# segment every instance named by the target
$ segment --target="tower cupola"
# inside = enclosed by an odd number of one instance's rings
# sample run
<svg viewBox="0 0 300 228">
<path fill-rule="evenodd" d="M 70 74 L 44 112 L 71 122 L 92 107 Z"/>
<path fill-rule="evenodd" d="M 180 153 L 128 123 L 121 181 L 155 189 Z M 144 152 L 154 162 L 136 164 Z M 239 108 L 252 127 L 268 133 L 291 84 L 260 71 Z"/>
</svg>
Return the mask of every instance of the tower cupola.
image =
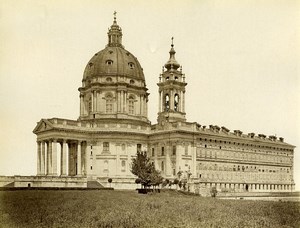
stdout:
<svg viewBox="0 0 300 228">
<path fill-rule="evenodd" d="M 170 57 L 168 61 L 165 65 L 165 68 L 168 70 L 177 70 L 180 66 L 180 64 L 176 61 L 175 56 L 176 52 L 174 48 L 173 39 L 174 39 L 172 36 L 172 39 L 171 50 L 169 51 Z"/>
<path fill-rule="evenodd" d="M 114 13 L 114 18 L 113 25 L 109 28 L 108 35 L 108 47 L 123 47 L 122 42 L 122 31 L 121 27 L 117 24 L 116 17 L 116 10 Z"/>
<path fill-rule="evenodd" d="M 162 70 L 162 74 L 160 74 L 158 86 L 159 86 L 159 106 L 158 119 L 158 123 L 161 123 L 165 121 L 171 122 L 182 121 L 186 121 L 185 114 L 185 87 L 188 83 L 185 83 L 185 76 L 182 72 L 182 68 L 175 58 L 175 51 L 173 41 L 173 36 L 172 41 L 169 60 L 164 66 Z"/>
</svg>

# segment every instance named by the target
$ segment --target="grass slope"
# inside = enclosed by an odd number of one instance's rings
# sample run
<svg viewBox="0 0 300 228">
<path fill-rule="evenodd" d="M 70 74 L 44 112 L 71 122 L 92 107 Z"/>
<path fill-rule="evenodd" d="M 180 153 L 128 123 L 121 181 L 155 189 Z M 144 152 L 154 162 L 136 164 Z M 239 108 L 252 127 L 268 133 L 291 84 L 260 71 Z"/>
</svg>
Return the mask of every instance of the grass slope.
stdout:
<svg viewBox="0 0 300 228">
<path fill-rule="evenodd" d="M 273 227 L 300 227 L 300 206 L 299 202 L 277 202 L 234 200 L 225 200 L 184 195 L 179 193 L 167 191 L 159 194 L 147 195 L 141 195 L 134 192 L 124 191 L 54 191 L 32 190 L 34 191 L 4 191 L 0 192 L 0 227 Z"/>
</svg>

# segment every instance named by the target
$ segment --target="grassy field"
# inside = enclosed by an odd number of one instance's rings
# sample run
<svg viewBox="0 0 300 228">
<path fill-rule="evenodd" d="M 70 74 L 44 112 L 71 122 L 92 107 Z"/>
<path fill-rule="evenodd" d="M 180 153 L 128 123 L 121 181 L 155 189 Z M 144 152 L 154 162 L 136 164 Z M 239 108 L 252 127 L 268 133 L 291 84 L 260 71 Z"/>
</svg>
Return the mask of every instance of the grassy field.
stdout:
<svg viewBox="0 0 300 228">
<path fill-rule="evenodd" d="M 180 193 L 168 191 L 159 194 L 143 195 L 128 191 L 51 191 L 34 190 L 30 191 L 4 191 L 0 192 L 0 227 L 273 227 L 300 227 L 300 202 L 273 202 L 257 201 L 235 200 L 225 200 L 184 195 Z"/>
</svg>

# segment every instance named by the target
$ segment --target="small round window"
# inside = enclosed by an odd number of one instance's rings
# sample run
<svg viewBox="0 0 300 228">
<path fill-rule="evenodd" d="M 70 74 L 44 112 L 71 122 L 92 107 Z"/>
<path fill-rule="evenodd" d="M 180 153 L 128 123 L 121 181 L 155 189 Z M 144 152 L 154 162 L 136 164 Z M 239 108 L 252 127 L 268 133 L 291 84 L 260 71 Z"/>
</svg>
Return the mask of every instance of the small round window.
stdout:
<svg viewBox="0 0 300 228">
<path fill-rule="evenodd" d="M 112 65 L 113 63 L 113 61 L 111 60 L 107 60 L 106 63 L 108 65 Z"/>
<path fill-rule="evenodd" d="M 131 63 L 128 63 L 129 68 L 132 69 L 134 68 L 134 63 L 130 62 Z"/>
<path fill-rule="evenodd" d="M 112 82 L 112 78 L 109 77 L 107 78 L 106 79 L 107 82 Z"/>
<path fill-rule="evenodd" d="M 136 82 L 134 80 L 130 80 L 130 84 L 134 84 Z"/>
</svg>

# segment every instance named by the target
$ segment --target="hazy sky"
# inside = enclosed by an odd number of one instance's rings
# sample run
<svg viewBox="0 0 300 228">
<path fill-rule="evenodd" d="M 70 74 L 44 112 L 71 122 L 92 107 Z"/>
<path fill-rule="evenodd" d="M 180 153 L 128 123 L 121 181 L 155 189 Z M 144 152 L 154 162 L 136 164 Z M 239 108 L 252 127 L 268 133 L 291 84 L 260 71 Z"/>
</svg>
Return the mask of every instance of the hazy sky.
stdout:
<svg viewBox="0 0 300 228">
<path fill-rule="evenodd" d="M 208 125 L 212 124 L 226 127 L 231 130 L 239 129 L 245 133 L 253 132 L 285 137 L 285 141 L 299 147 L 300 143 L 300 94 L 299 55 L 300 1 L 283 0 L 279 1 L 213 1 L 209 0 L 197 1 L 128 1 L 74 0 L 64 1 L 2 0 L 0 4 L 0 120 L 0 175 L 36 175 L 36 138 L 32 131 L 40 119 L 53 117 L 77 119 L 79 115 L 79 91 L 84 68 L 92 56 L 107 45 L 107 29 L 112 23 L 114 10 L 118 11 L 117 20 L 123 31 L 123 46 L 138 58 L 144 70 L 146 81 L 150 94 L 148 106 L 150 120 L 155 123 L 158 110 L 158 88 L 156 84 L 162 67 L 168 60 L 171 40 L 173 35 L 177 60 L 183 67 L 187 82 L 186 107 L 188 121 Z M 295 164 L 296 188 L 300 190 L 300 149 L 295 149 Z"/>
</svg>

